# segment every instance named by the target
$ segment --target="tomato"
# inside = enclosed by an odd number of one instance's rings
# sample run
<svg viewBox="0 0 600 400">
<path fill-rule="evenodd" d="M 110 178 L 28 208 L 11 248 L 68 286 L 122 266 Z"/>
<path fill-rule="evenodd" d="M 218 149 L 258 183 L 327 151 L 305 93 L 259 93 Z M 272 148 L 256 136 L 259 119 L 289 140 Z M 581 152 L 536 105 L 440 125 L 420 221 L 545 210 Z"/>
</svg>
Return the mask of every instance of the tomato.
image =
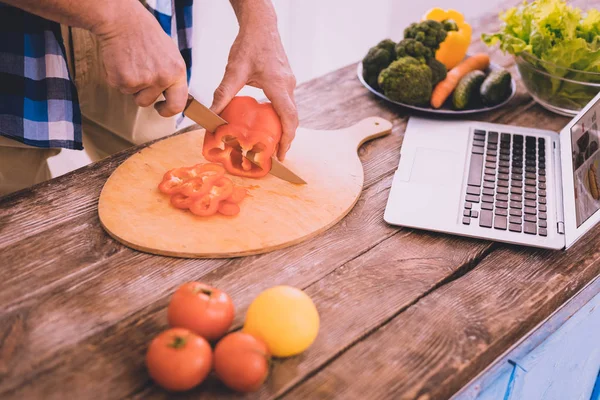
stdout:
<svg viewBox="0 0 600 400">
<path fill-rule="evenodd" d="M 251 335 L 240 332 L 230 333 L 217 344 L 214 354 L 214 368 L 218 377 L 225 385 L 234 390 L 240 392 L 252 392 L 257 391 L 267 378 L 269 372 L 270 358 L 269 352 L 265 343 Z"/>
<path fill-rule="evenodd" d="M 234 216 L 240 213 L 240 208 L 238 204 L 232 203 L 228 201 L 224 201 L 219 205 L 218 212 L 221 214 L 228 216 Z"/>
<path fill-rule="evenodd" d="M 298 354 L 307 349 L 315 341 L 319 328 L 319 316 L 316 308 L 310 297 L 301 290 L 288 286 L 277 286 L 264 291 L 255 298 L 248 309 L 243 331 L 263 340 L 267 345 L 271 354 L 277 357 L 286 357 Z"/>
<path fill-rule="evenodd" d="M 244 199 L 247 193 L 245 188 L 239 186 L 235 186 L 230 197 L 226 199 L 229 202 L 238 204 L 239 203 Z"/>
<path fill-rule="evenodd" d="M 176 328 L 164 331 L 152 340 L 146 354 L 146 364 L 150 376 L 157 384 L 170 391 L 184 391 L 190 389 L 202 383 L 211 370 L 213 359 L 211 347 L 205 339 L 186 329 Z"/>
<path fill-rule="evenodd" d="M 181 209 L 188 209 L 190 204 L 191 204 L 191 199 L 183 194 L 179 193 L 174 193 L 176 194 L 171 195 L 170 202 L 174 207 Z"/>
<path fill-rule="evenodd" d="M 180 286 L 173 295 L 168 306 L 167 314 L 169 325 L 173 327 L 180 327 L 188 329 L 197 334 L 202 336 L 208 340 L 213 341 L 223 336 L 230 328 L 233 320 L 235 311 L 233 303 L 230 297 L 222 291 L 200 282 L 189 282 Z"/>
</svg>

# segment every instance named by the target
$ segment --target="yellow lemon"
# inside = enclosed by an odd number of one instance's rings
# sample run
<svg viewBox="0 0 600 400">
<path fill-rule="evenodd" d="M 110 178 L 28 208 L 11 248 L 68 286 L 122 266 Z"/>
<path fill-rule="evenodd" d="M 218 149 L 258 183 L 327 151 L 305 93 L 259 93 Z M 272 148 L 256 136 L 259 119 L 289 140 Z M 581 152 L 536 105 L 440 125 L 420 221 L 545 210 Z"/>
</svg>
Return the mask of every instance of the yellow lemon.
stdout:
<svg viewBox="0 0 600 400">
<path fill-rule="evenodd" d="M 252 302 L 247 312 L 243 331 L 263 340 L 268 347 L 272 355 L 276 357 L 286 357 L 296 355 L 307 349 L 315 341 L 319 328 L 319 316 L 316 308 L 310 297 L 301 290 L 288 286 L 276 286 L 262 292 Z"/>
</svg>

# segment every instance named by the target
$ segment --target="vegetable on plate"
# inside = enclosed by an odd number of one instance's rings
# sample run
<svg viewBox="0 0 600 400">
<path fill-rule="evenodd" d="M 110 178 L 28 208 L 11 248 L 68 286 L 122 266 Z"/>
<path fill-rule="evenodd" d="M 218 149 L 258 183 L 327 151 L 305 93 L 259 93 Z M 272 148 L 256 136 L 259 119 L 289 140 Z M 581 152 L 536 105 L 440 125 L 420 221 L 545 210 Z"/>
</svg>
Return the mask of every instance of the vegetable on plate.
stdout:
<svg viewBox="0 0 600 400">
<path fill-rule="evenodd" d="M 363 70 L 362 74 L 365 81 L 372 87 L 378 89 L 377 79 L 381 71 L 389 66 L 396 58 L 396 54 L 395 49 L 396 43 L 390 39 L 385 39 L 369 49 L 362 61 Z"/>
<path fill-rule="evenodd" d="M 414 39 L 407 38 L 402 40 L 396 45 L 395 49 L 397 58 L 401 58 L 409 56 L 414 58 L 424 63 L 428 63 L 432 58 L 434 54 L 431 48 L 427 47 L 422 43 Z"/>
<path fill-rule="evenodd" d="M 460 110 L 466 109 L 467 107 L 476 105 L 477 102 L 481 99 L 480 94 L 480 89 L 486 77 L 486 76 L 481 70 L 476 70 L 469 73 L 462 78 L 454 92 L 453 97 L 453 104 L 455 109 Z"/>
<path fill-rule="evenodd" d="M 223 164 L 228 173 L 237 176 L 253 178 L 260 178 L 266 176 L 270 171 L 272 162 L 271 158 L 277 149 L 282 133 L 282 128 L 280 120 L 271 103 L 259 103 L 254 98 L 247 96 L 238 96 L 233 98 L 220 115 L 229 123 L 218 127 L 214 133 L 206 132 L 202 152 L 205 158 L 209 161 Z M 252 164 L 246 157 L 250 151 L 254 156 Z M 224 139 L 228 145 L 223 144 Z"/>
<path fill-rule="evenodd" d="M 440 22 L 447 32 L 447 37 L 440 44 L 439 48 L 435 53 L 435 58 L 446 66 L 447 69 L 450 70 L 459 64 L 465 58 L 468 49 L 471 42 L 472 28 L 465 20 L 463 15 L 457 11 L 453 10 L 444 10 L 440 8 L 433 8 L 424 15 L 423 20 L 432 20 Z"/>
<path fill-rule="evenodd" d="M 427 104 L 431 98 L 432 88 L 432 70 L 425 64 L 412 57 L 404 57 L 395 61 L 380 73 L 378 83 L 383 93 L 392 100 L 402 102 L 407 104 L 420 105 Z"/>
<path fill-rule="evenodd" d="M 495 71 L 492 71 L 485 79 L 481 86 L 481 97 L 482 103 L 486 106 L 493 106 L 502 102 L 510 95 L 512 88 L 512 78 L 509 72 L 505 70 L 499 70 Z"/>
<path fill-rule="evenodd" d="M 440 22 L 429 19 L 424 21 L 413 23 L 404 30 L 404 38 L 411 38 L 423 43 L 426 46 L 434 50 L 437 50 L 442 42 L 446 39 L 448 32 L 444 29 L 444 25 Z"/>
<path fill-rule="evenodd" d="M 488 55 L 484 53 L 478 53 L 464 60 L 454 68 L 448 72 L 446 79 L 439 83 L 434 89 L 431 98 L 431 106 L 436 109 L 441 107 L 449 96 L 453 93 L 462 78 L 469 73 L 476 70 L 484 71 L 489 67 L 490 59 Z"/>
</svg>

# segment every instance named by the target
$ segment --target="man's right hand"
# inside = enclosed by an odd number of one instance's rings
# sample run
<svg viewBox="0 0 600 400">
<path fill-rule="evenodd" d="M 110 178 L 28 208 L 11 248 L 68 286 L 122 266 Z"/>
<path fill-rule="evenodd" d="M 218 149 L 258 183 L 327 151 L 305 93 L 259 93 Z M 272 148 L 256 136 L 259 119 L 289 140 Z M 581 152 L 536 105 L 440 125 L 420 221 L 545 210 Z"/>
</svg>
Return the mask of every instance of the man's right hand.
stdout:
<svg viewBox="0 0 600 400">
<path fill-rule="evenodd" d="M 144 6 L 138 2 L 133 11 L 94 26 L 92 30 L 98 37 L 102 59 L 106 73 L 107 82 L 124 93 L 133 95 L 137 104 L 142 107 L 150 107 L 163 93 L 166 100 L 155 103 L 156 110 L 164 117 L 176 115 L 184 110 L 188 96 L 188 90 L 185 63 L 174 41 L 162 29 L 158 22 Z"/>
</svg>

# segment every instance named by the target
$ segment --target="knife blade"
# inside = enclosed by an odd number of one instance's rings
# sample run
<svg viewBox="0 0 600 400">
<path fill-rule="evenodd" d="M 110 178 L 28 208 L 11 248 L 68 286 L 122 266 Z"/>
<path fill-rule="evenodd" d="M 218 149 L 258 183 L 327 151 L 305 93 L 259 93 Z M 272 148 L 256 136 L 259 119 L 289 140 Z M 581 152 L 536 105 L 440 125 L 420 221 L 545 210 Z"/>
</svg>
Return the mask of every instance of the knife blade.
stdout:
<svg viewBox="0 0 600 400">
<path fill-rule="evenodd" d="M 214 133 L 218 127 L 228 123 L 224 119 L 196 100 L 190 95 L 188 95 L 188 100 L 183 114 L 188 117 L 210 132 Z M 271 156 L 272 164 L 269 173 L 272 175 L 291 183 L 300 184 L 307 184 L 304 180 L 278 160 L 275 156 Z M 259 164 L 254 161 L 254 153 L 248 152 L 245 157 L 254 164 L 262 168 Z M 224 144 L 235 148 L 240 152 L 239 144 L 237 145 L 230 143 L 223 139 Z"/>
</svg>

